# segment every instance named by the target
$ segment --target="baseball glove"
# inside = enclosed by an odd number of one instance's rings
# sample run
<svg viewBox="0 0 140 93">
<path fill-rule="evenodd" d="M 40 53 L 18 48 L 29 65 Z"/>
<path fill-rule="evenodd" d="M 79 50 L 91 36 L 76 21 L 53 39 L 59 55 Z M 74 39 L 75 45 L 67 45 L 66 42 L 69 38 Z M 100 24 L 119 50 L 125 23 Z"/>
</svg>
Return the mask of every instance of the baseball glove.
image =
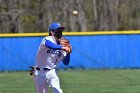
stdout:
<svg viewBox="0 0 140 93">
<path fill-rule="evenodd" d="M 30 66 L 29 69 L 30 67 L 30 72 L 29 70 L 30 75 L 33 75 L 34 73 L 34 68 L 35 70 L 34 66 Z"/>
<path fill-rule="evenodd" d="M 60 45 L 62 45 L 62 47 L 67 47 L 69 49 L 65 50 L 67 53 L 71 53 L 72 51 L 72 46 L 70 44 L 69 40 L 65 38 L 61 38 L 60 40 L 59 38 Z"/>
</svg>

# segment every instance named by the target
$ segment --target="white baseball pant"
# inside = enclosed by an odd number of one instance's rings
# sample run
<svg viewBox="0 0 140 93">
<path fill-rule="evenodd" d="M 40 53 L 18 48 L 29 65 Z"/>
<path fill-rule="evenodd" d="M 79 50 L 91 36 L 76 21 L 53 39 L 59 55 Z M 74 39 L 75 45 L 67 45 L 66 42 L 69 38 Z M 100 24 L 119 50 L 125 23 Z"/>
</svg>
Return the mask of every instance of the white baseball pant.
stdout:
<svg viewBox="0 0 140 93">
<path fill-rule="evenodd" d="M 39 70 L 35 70 L 34 76 L 34 80 L 37 93 L 48 93 L 48 87 L 51 87 L 53 91 L 53 93 L 63 93 L 61 87 L 60 89 L 60 84 L 59 79 L 56 73 L 55 69 L 53 69 L 49 71 Z"/>
</svg>

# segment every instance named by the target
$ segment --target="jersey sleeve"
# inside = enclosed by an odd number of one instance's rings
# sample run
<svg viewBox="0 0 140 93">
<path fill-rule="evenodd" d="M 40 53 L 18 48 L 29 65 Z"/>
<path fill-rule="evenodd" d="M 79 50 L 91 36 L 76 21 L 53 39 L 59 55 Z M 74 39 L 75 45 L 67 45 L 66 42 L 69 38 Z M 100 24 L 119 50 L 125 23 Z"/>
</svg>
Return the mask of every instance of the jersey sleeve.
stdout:
<svg viewBox="0 0 140 93">
<path fill-rule="evenodd" d="M 70 54 L 67 54 L 62 60 L 62 61 L 64 65 L 68 65 L 70 61 Z"/>
<path fill-rule="evenodd" d="M 45 46 L 49 48 L 54 49 L 62 50 L 62 46 L 54 43 L 50 40 L 48 38 L 44 38 L 42 42 Z"/>
<path fill-rule="evenodd" d="M 52 49 L 56 49 L 61 50 L 62 48 L 62 46 L 56 44 L 48 40 L 45 41 L 45 46 L 51 48 Z"/>
</svg>

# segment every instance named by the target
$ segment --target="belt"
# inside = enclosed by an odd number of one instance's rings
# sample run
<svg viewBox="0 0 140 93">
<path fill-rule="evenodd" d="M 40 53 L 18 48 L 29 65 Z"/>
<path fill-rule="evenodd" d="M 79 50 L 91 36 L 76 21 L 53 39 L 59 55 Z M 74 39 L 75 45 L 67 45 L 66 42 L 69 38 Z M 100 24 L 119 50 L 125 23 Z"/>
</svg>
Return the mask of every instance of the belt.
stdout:
<svg viewBox="0 0 140 93">
<path fill-rule="evenodd" d="M 48 71 L 52 69 L 46 68 L 42 68 L 36 67 L 36 70 L 41 70 Z"/>
</svg>

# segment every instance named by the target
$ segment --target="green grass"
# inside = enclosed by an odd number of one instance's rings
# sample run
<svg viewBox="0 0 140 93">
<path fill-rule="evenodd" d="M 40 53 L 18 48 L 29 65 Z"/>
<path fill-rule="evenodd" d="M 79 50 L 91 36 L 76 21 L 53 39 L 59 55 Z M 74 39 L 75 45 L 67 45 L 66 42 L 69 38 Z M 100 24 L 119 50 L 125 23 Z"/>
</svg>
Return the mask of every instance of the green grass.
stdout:
<svg viewBox="0 0 140 93">
<path fill-rule="evenodd" d="M 64 93 L 140 93 L 140 70 L 138 69 L 127 69 L 121 70 L 123 69 L 117 70 L 118 69 L 112 70 L 89 70 L 91 69 L 85 70 L 75 69 L 73 70 L 67 70 L 65 71 L 61 70 L 57 71 L 61 81 L 61 88 L 62 88 Z M 28 72 L 1 72 L 0 75 L 0 93 L 36 93 L 35 90 L 34 86 L 33 79 L 29 74 Z M 50 93 L 52 93 L 51 91 Z"/>
</svg>

